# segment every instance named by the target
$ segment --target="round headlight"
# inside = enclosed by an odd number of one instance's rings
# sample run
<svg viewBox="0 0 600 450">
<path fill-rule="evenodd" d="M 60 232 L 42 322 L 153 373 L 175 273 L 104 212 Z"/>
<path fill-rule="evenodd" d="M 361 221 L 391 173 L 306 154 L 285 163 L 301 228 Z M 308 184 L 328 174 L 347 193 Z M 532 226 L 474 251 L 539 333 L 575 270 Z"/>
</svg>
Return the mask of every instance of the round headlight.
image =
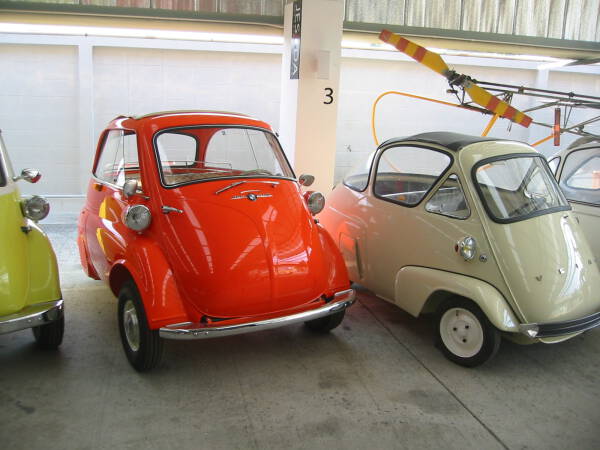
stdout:
<svg viewBox="0 0 600 450">
<path fill-rule="evenodd" d="M 323 195 L 319 192 L 312 192 L 307 195 L 306 199 L 308 208 L 311 213 L 315 215 L 322 211 L 325 205 L 325 199 Z"/>
<path fill-rule="evenodd" d="M 458 244 L 460 251 L 461 256 L 466 260 L 471 260 L 475 257 L 476 251 L 476 242 L 474 238 L 470 237 L 466 237 L 461 240 Z"/>
<path fill-rule="evenodd" d="M 50 210 L 50 206 L 46 199 L 40 196 L 36 195 L 32 197 L 25 200 L 23 204 L 23 212 L 26 217 L 36 222 L 45 218 L 48 214 Z"/>
<path fill-rule="evenodd" d="M 134 205 L 128 207 L 125 212 L 124 222 L 126 226 L 135 231 L 142 231 L 146 229 L 151 223 L 151 213 L 148 207 L 141 205 Z"/>
</svg>

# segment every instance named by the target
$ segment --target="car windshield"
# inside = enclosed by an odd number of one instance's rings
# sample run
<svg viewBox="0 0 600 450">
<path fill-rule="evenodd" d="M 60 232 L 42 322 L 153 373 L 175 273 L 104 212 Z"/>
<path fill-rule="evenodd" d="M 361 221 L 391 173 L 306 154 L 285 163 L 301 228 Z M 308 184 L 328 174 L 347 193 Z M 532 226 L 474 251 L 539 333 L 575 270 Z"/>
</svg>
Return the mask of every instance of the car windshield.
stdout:
<svg viewBox="0 0 600 450">
<path fill-rule="evenodd" d="M 204 126 L 168 130 L 158 133 L 154 142 L 164 185 L 171 186 L 227 177 L 278 177 L 293 178 L 293 173 L 275 136 L 261 129 L 238 127 L 208 127 Z"/>
<path fill-rule="evenodd" d="M 569 209 L 568 203 L 551 174 L 544 160 L 538 156 L 516 156 L 512 157 L 485 161 L 477 166 L 475 170 L 475 179 L 481 199 L 492 219 L 501 222 L 512 222 L 559 210 Z"/>
</svg>

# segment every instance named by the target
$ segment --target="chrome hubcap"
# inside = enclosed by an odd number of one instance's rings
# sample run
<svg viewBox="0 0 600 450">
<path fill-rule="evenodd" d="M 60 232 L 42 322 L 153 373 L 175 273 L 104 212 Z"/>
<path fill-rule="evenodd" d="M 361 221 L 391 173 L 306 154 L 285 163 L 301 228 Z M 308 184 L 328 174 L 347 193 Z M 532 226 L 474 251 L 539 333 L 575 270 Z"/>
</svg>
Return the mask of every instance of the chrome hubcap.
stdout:
<svg viewBox="0 0 600 450">
<path fill-rule="evenodd" d="M 440 336 L 445 346 L 454 354 L 460 357 L 467 358 L 474 356 L 481 350 L 484 338 L 483 328 L 475 315 L 468 310 L 461 308 L 452 308 L 445 312 L 440 321 Z"/>
<path fill-rule="evenodd" d="M 128 345 L 132 351 L 138 351 L 140 342 L 140 334 L 139 323 L 137 313 L 134 305 L 131 300 L 126 300 L 123 311 L 123 323 L 124 327 L 125 335 Z"/>
</svg>

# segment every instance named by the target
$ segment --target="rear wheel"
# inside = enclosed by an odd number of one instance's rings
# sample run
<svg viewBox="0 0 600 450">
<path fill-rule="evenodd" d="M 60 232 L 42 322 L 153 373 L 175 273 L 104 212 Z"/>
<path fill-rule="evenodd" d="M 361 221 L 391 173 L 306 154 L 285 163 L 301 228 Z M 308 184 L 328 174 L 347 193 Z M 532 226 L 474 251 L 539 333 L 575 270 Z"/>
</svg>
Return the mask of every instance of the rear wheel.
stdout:
<svg viewBox="0 0 600 450">
<path fill-rule="evenodd" d="M 119 293 L 118 318 L 121 339 L 125 353 L 131 365 L 139 372 L 149 371 L 158 365 L 162 357 L 163 343 L 158 330 L 152 330 L 149 328 L 143 304 L 135 283 L 130 281 L 124 284 Z"/>
<path fill-rule="evenodd" d="M 44 325 L 32 328 L 32 331 L 38 346 L 43 349 L 56 349 L 61 345 L 64 333 L 64 317 L 57 320 Z"/>
<path fill-rule="evenodd" d="M 314 331 L 322 333 L 326 333 L 337 327 L 342 321 L 345 315 L 345 309 L 331 315 L 305 322 L 305 326 L 310 329 Z"/>
<path fill-rule="evenodd" d="M 477 305 L 469 300 L 461 298 L 451 298 L 442 304 L 438 311 L 437 322 L 438 342 L 444 355 L 450 360 L 462 366 L 473 367 L 480 365 L 492 358 L 498 350 L 500 343 L 500 333 L 489 321 L 485 315 Z"/>
</svg>

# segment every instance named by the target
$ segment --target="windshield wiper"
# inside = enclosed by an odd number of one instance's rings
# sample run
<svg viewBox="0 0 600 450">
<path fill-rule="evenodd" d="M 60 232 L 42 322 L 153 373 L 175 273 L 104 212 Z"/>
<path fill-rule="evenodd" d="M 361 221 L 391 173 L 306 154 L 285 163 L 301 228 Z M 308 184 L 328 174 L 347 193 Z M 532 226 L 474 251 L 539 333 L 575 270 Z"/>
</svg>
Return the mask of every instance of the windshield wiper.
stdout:
<svg viewBox="0 0 600 450">
<path fill-rule="evenodd" d="M 239 182 L 235 182 L 215 192 L 215 195 L 217 195 L 225 191 L 242 184 L 246 183 L 248 181 L 237 181 Z"/>
</svg>

